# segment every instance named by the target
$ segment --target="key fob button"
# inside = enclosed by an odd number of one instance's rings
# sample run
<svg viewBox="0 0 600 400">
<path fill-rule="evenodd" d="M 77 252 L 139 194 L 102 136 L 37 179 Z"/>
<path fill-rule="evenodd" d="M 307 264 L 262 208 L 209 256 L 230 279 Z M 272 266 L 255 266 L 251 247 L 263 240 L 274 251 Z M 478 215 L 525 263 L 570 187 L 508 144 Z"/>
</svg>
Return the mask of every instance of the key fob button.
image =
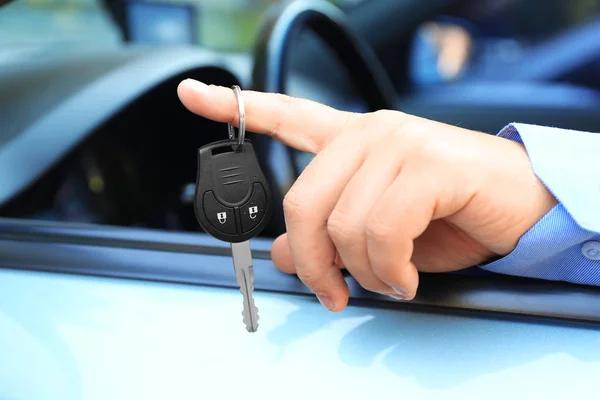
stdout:
<svg viewBox="0 0 600 400">
<path fill-rule="evenodd" d="M 260 223 L 263 218 L 264 218 L 267 204 L 265 192 L 263 186 L 259 183 L 254 183 L 251 196 L 247 202 L 240 206 L 240 212 L 242 233 L 246 233 L 250 231 Z"/>
<path fill-rule="evenodd" d="M 231 243 L 239 243 L 247 241 L 259 235 L 268 224 L 272 213 L 270 185 L 261 169 L 258 159 L 249 140 L 245 140 L 243 145 L 239 146 L 238 140 L 231 139 L 210 143 L 198 149 L 198 167 L 194 200 L 194 212 L 197 220 L 205 232 L 220 240 Z"/>
<path fill-rule="evenodd" d="M 203 204 L 206 217 L 212 226 L 219 231 L 226 234 L 235 235 L 237 234 L 237 230 L 234 209 L 224 206 L 217 201 L 213 191 L 207 191 L 204 195 L 204 199 Z"/>
</svg>

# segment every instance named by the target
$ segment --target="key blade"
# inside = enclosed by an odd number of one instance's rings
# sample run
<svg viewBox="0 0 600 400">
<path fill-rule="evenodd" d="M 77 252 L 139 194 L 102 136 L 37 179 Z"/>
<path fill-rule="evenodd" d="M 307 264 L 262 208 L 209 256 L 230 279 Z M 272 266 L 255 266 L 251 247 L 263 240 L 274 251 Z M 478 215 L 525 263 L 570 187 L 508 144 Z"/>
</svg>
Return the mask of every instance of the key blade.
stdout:
<svg viewBox="0 0 600 400">
<path fill-rule="evenodd" d="M 248 332 L 256 332 L 258 327 L 258 310 L 254 303 L 253 295 L 254 287 L 254 276 L 252 259 L 249 241 L 238 243 L 231 243 L 231 247 L 236 278 L 237 283 L 240 287 L 240 291 L 243 296 L 243 309 L 242 314 L 245 325 Z"/>
<path fill-rule="evenodd" d="M 256 332 L 258 328 L 258 310 L 254 303 L 253 294 L 253 283 L 254 279 L 253 268 L 251 265 L 249 268 L 242 271 L 243 280 L 243 284 L 240 284 L 240 288 L 244 287 L 246 294 L 244 294 L 244 307 L 242 313 L 244 323 L 248 332 Z"/>
</svg>

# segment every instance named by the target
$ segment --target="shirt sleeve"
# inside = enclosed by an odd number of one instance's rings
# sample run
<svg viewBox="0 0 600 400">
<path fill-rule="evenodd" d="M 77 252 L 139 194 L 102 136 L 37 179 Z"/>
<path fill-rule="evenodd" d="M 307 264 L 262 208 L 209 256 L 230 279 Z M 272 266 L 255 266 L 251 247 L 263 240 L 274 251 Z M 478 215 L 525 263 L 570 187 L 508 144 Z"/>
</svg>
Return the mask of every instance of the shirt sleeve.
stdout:
<svg viewBox="0 0 600 400">
<path fill-rule="evenodd" d="M 524 234 L 514 250 L 504 257 L 484 265 L 479 265 L 482 269 L 493 272 L 519 276 L 600 286 L 600 134 L 595 133 L 513 123 L 504 128 L 498 136 L 524 144 L 535 174 L 555 197 L 559 203 Z"/>
</svg>

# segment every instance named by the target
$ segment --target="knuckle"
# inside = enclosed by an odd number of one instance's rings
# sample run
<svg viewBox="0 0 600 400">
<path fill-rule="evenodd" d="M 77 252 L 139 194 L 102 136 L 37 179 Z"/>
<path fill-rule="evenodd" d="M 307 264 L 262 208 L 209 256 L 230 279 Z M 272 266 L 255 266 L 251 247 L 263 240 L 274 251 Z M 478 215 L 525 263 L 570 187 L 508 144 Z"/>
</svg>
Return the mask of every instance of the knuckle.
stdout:
<svg viewBox="0 0 600 400">
<path fill-rule="evenodd" d="M 387 118 L 381 110 L 363 114 L 356 120 L 355 129 L 361 131 L 369 129 L 373 129 L 373 127 L 378 127 L 387 122 L 389 123 L 388 116 Z"/>
<path fill-rule="evenodd" d="M 361 236 L 361 228 L 357 219 L 337 209 L 334 209 L 327 221 L 327 230 L 330 237 L 336 245 L 341 246 L 350 244 Z"/>
<path fill-rule="evenodd" d="M 282 111 L 287 111 L 292 105 L 294 98 L 290 96 L 279 93 L 274 94 L 277 104 L 281 107 Z M 269 135 L 275 139 L 279 140 L 281 136 L 281 128 L 284 117 L 278 118 L 270 129 Z M 280 115 L 284 115 L 281 112 Z"/>
<path fill-rule="evenodd" d="M 413 145 L 422 141 L 428 137 L 423 134 L 423 130 L 421 126 L 422 122 L 408 119 L 410 120 L 403 121 L 403 123 L 395 126 L 391 133 L 395 139 L 397 139 L 398 143 L 402 143 L 404 145 Z"/>
<path fill-rule="evenodd" d="M 423 129 L 420 126 L 421 122 L 415 121 L 407 121 L 385 129 L 381 138 L 377 145 L 385 151 L 392 151 L 401 158 L 403 164 L 407 162 L 419 159 L 424 159 L 425 154 L 424 152 L 430 142 L 429 135 L 423 133 Z"/>
<path fill-rule="evenodd" d="M 384 109 L 382 109 L 365 114 L 364 113 L 365 121 L 370 124 L 374 124 L 386 126 L 395 126 L 401 122 L 405 122 L 408 120 L 407 115 L 399 111 Z"/>
<path fill-rule="evenodd" d="M 369 217 L 366 226 L 366 233 L 368 241 L 382 242 L 386 242 L 390 241 L 393 237 L 396 231 L 395 227 L 390 224 L 381 214 L 381 212 L 375 211 Z"/>
<path fill-rule="evenodd" d="M 418 123 L 414 117 L 406 115 L 398 111 L 386 110 L 381 110 L 366 114 L 365 113 L 362 122 L 362 130 L 369 130 L 375 134 L 370 135 L 370 143 L 374 146 L 382 146 L 387 147 L 392 146 L 405 153 L 412 142 L 416 139 L 423 136 L 413 132 L 414 128 L 412 126 Z"/>
<path fill-rule="evenodd" d="M 377 119 L 383 119 L 388 120 L 392 118 L 397 118 L 400 113 L 396 111 L 384 109 L 382 109 L 376 111 L 372 113 L 372 116 Z"/>
<path fill-rule="evenodd" d="M 292 221 L 300 221 L 305 218 L 306 210 L 311 209 L 305 205 L 306 201 L 302 199 L 302 196 L 297 188 L 292 187 L 285 196 L 283 200 L 283 207 L 284 213 L 287 218 Z"/>
<path fill-rule="evenodd" d="M 364 114 L 348 112 L 345 119 L 343 121 L 341 126 L 339 130 L 340 135 L 352 136 L 358 131 L 364 129 L 365 125 L 362 121 L 364 121 Z"/>
<path fill-rule="evenodd" d="M 290 106 L 293 101 L 293 97 L 291 97 L 291 96 L 279 93 L 277 93 L 276 92 L 275 97 L 279 103 L 281 105 L 287 108 L 288 107 Z"/>
</svg>

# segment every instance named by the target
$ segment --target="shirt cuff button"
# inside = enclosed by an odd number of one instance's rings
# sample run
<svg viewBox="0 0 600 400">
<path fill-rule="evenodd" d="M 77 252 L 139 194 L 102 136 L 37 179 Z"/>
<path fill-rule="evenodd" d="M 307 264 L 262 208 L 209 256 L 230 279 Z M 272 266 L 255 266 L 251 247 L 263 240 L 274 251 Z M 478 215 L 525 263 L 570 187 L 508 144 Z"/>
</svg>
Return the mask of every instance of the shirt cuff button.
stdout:
<svg viewBox="0 0 600 400">
<path fill-rule="evenodd" d="M 589 241 L 589 242 L 584 243 L 581 250 L 583 255 L 587 258 L 593 260 L 600 260 L 600 242 L 593 241 Z"/>
</svg>

